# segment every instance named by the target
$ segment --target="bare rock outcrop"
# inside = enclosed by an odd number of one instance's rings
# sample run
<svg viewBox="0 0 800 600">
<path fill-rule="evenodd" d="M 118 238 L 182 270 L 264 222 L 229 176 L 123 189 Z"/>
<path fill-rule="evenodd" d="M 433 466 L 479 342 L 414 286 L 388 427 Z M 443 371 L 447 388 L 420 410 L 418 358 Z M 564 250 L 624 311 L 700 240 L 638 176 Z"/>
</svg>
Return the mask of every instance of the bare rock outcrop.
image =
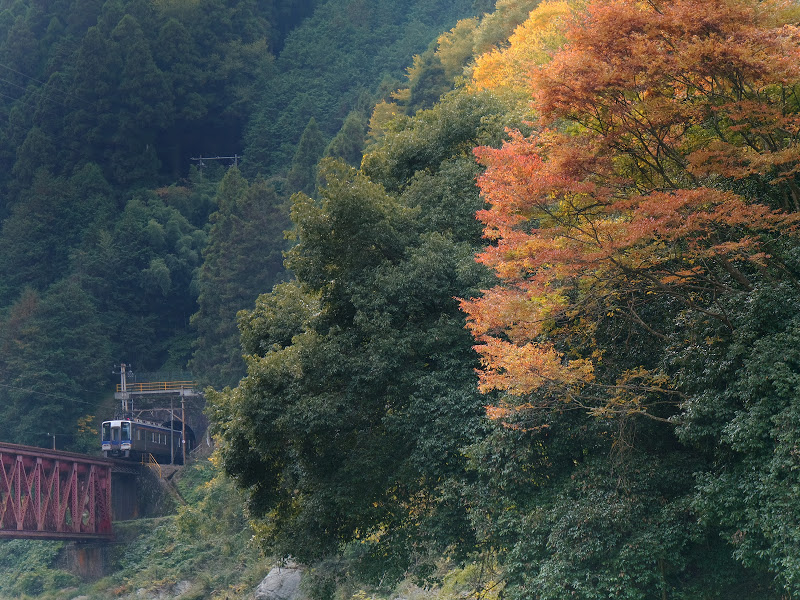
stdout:
<svg viewBox="0 0 800 600">
<path fill-rule="evenodd" d="M 302 600 L 303 597 L 300 591 L 300 584 L 302 571 L 296 564 L 290 563 L 283 566 L 277 566 L 272 568 L 256 589 L 254 595 L 254 600 Z"/>
</svg>

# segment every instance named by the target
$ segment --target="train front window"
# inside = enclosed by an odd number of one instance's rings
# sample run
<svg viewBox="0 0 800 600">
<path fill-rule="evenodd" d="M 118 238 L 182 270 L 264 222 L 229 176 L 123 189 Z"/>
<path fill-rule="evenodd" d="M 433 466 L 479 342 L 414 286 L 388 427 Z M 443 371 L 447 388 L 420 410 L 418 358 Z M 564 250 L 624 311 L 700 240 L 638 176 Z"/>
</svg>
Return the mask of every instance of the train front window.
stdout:
<svg viewBox="0 0 800 600">
<path fill-rule="evenodd" d="M 120 440 L 120 428 L 118 427 L 112 427 L 111 434 L 112 438 L 111 436 L 112 441 L 117 442 L 121 441 Z"/>
<path fill-rule="evenodd" d="M 110 441 L 111 439 L 111 427 L 110 422 L 104 422 L 102 425 L 102 441 Z"/>
<path fill-rule="evenodd" d="M 122 440 L 126 440 L 126 441 L 131 439 L 131 423 L 129 422 L 124 422 L 121 424 L 122 432 Z"/>
</svg>

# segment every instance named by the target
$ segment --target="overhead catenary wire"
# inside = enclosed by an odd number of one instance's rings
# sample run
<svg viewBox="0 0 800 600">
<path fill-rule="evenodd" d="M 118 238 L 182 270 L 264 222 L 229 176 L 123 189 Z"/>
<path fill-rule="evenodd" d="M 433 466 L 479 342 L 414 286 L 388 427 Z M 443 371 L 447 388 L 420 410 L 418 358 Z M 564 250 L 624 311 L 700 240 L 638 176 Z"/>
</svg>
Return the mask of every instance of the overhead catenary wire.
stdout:
<svg viewBox="0 0 800 600">
<path fill-rule="evenodd" d="M 36 103 L 32 102 L 33 98 L 28 99 L 24 98 L 26 94 L 38 94 L 39 100 L 45 100 L 64 107 L 70 110 L 71 106 L 63 100 L 69 98 L 73 99 L 83 106 L 91 108 L 90 104 L 77 96 L 31 76 L 25 74 L 0 62 L 0 67 L 27 78 L 44 87 L 26 87 L 4 78 L 0 77 L 0 82 L 22 90 L 22 95 L 15 97 L 0 92 L 0 96 L 8 99 L 13 102 L 17 102 L 35 109 L 41 108 Z M 60 99 L 46 92 L 53 91 L 65 97 Z"/>
<path fill-rule="evenodd" d="M 36 111 L 41 106 L 33 102 L 34 98 L 28 99 L 25 98 L 25 94 L 29 90 L 21 86 L 0 78 L 0 84 L 7 83 L 24 90 L 23 94 L 16 97 L 0 92 L 0 96 L 8 99 L 12 101 L 32 108 Z M 45 94 L 40 90 L 34 90 L 34 93 L 38 92 L 40 100 L 41 99 L 47 100 L 65 108 L 69 109 L 70 106 Z"/>
<path fill-rule="evenodd" d="M 30 88 L 17 84 L 6 79 L 0 78 L 0 82 L 6 83 L 23 90 L 24 94 L 30 92 L 38 94 L 41 98 L 60 105 L 69 108 L 69 104 L 48 94 L 41 88 Z M 86 105 L 87 103 L 76 98 L 81 104 Z"/>
<path fill-rule="evenodd" d="M 0 383 L 0 387 L 18 391 L 26 392 L 38 395 L 51 397 L 53 398 L 65 400 L 90 406 L 97 406 L 97 403 L 78 399 L 62 394 L 56 394 L 47 392 L 43 392 L 30 388 L 25 388 L 8 384 Z M 95 393 L 89 390 L 82 389 L 77 391 Z"/>
<path fill-rule="evenodd" d="M 46 83 L 40 80 L 19 71 L 5 64 L 0 63 L 0 67 L 4 68 L 14 73 L 35 81 L 40 84 L 47 85 Z"/>
<path fill-rule="evenodd" d="M 54 86 L 48 82 L 45 82 L 36 78 L 19 71 L 3 63 L 0 63 L 0 68 L 3 68 L 21 76 L 29 79 L 44 86 L 47 86 L 56 91 L 64 95 L 75 99 L 80 102 L 85 103 L 85 101 L 77 96 L 66 91 L 58 88 Z"/>
<path fill-rule="evenodd" d="M 24 105 L 29 106 L 35 109 L 38 108 L 36 105 L 26 100 L 21 97 L 16 97 L 10 96 L 1 92 L 0 91 L 0 96 L 6 98 L 15 102 L 18 102 Z"/>
<path fill-rule="evenodd" d="M 25 93 L 27 93 L 30 89 L 0 77 L 0 83 L 5 83 L 20 89 L 23 90 L 23 94 L 17 98 L 12 98 L 15 100 L 36 108 L 39 107 L 24 98 Z M 47 100 L 69 109 L 68 105 L 47 95 L 42 90 L 38 90 L 33 90 L 34 93 L 38 93 L 42 99 Z M 5 97 L 11 98 L 10 96 Z"/>
</svg>

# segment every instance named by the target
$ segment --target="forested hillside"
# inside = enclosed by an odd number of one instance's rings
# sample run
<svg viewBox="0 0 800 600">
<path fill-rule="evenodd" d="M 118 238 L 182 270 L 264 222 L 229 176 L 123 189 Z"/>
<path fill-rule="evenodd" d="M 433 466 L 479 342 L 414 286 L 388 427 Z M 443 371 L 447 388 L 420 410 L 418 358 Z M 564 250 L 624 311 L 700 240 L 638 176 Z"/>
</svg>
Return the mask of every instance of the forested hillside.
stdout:
<svg viewBox="0 0 800 600">
<path fill-rule="evenodd" d="M 114 361 L 135 362 L 143 369 L 191 369 L 209 388 L 207 410 L 218 446 L 200 508 L 186 507 L 163 538 L 224 531 L 240 545 L 247 536 L 233 483 L 243 497 L 253 545 L 275 559 L 290 557 L 305 566 L 304 592 L 309 598 L 712 599 L 784 599 L 800 597 L 800 424 L 799 382 L 800 228 L 800 4 L 791 0 L 499 0 L 495 3 L 411 1 L 221 2 L 107 0 L 104 4 L 33 6 L 3 3 L 1 68 L 3 225 L 0 234 L 0 431 L 7 440 L 42 444 L 41 433 L 94 413 Z M 234 588 L 221 576 L 204 584 L 207 597 L 225 598 Z M 236 155 L 236 165 L 209 158 Z"/>
<path fill-rule="evenodd" d="M 46 3 L 0 2 L 0 296 L 0 417 L 3 440 L 43 445 L 54 431 L 79 448 L 75 433 L 79 416 L 96 415 L 99 401 L 113 388 L 112 365 L 125 361 L 139 371 L 194 371 L 199 380 L 216 386 L 235 385 L 245 372 L 234 316 L 285 276 L 281 253 L 287 247 L 288 199 L 294 190 L 313 190 L 316 162 L 326 153 L 359 162 L 370 109 L 400 80 L 414 53 L 423 51 L 437 34 L 474 10 L 470 1 L 395 3 L 298 0 L 218 1 L 83 1 Z M 238 156 L 229 160 L 191 160 L 203 157 Z M 230 165 L 246 165 L 247 180 Z M 267 117 L 277 128 L 262 132 Z M 291 96 L 303 92 L 308 102 Z"/>
<path fill-rule="evenodd" d="M 292 197 L 293 240 L 286 263 L 295 278 L 262 296 L 239 320 L 249 373 L 235 389 L 209 396 L 223 465 L 245 491 L 254 526 L 266 549 L 318 566 L 311 588 L 316 597 L 389 596 L 394 583 L 412 581 L 444 597 L 569 598 L 792 598 L 800 595 L 797 402 L 798 210 L 800 35 L 797 3 L 726 0 L 596 0 L 588 2 L 499 2 L 494 14 L 461 22 L 416 59 L 405 85 L 372 112 L 369 143 L 358 170 L 335 160 L 320 163 L 317 191 Z M 433 104 L 413 105 L 421 82 L 444 82 L 449 70 L 458 86 Z"/>
</svg>

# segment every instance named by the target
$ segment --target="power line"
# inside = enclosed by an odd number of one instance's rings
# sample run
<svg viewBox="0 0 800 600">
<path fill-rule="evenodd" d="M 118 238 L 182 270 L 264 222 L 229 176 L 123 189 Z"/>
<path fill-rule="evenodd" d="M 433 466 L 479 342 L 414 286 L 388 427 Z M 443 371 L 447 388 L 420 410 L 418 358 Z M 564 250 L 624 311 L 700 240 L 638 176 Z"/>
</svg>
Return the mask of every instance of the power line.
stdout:
<svg viewBox="0 0 800 600">
<path fill-rule="evenodd" d="M 1 92 L 0 91 L 0 96 L 7 98 L 15 102 L 19 102 L 24 105 L 29 106 L 35 109 L 38 108 L 36 105 L 26 100 L 21 97 L 16 97 L 10 96 Z"/>
<path fill-rule="evenodd" d="M 67 98 L 57 99 L 52 95 L 45 92 L 48 89 L 54 91 L 64 97 L 72 98 L 82 106 L 91 108 L 90 104 L 77 96 L 31 76 L 25 74 L 0 62 L 0 67 L 27 78 L 45 87 L 34 87 L 30 89 L 7 79 L 0 78 L 0 83 L 4 83 L 16 87 L 23 91 L 23 96 L 15 97 L 0 93 L 1 96 L 13 101 L 22 103 L 35 109 L 40 107 L 24 98 L 25 93 L 39 94 L 40 99 L 44 99 L 64 107 L 70 110 L 71 106 L 62 100 Z"/>
<path fill-rule="evenodd" d="M 29 107 L 37 111 L 40 107 L 24 97 L 24 93 L 18 97 L 14 97 L 0 92 L 0 96 Z M 42 98 L 69 109 L 70 107 L 66 104 L 44 94 L 39 90 L 34 90 L 34 92 L 39 92 Z M 0 83 L 6 83 L 22 89 L 27 92 L 27 89 L 4 79 L 0 78 Z"/>
<path fill-rule="evenodd" d="M 38 92 L 41 96 L 43 98 L 50 101 L 65 107 L 69 108 L 70 107 L 66 104 L 49 96 L 39 89 L 33 89 L 34 93 Z M 0 78 L 0 82 L 8 84 L 23 90 L 23 92 L 28 92 L 28 88 L 15 83 L 6 79 Z M 22 99 L 22 97 L 19 98 Z"/>
<path fill-rule="evenodd" d="M 0 78 L 0 82 L 2 82 L 7 83 L 24 91 L 27 91 L 27 88 L 25 87 L 5 79 Z"/>
<path fill-rule="evenodd" d="M 42 85 L 51 87 L 65 96 L 69 96 L 83 103 L 84 100 L 66 91 L 53 86 L 49 82 L 45 82 L 21 72 L 3 63 L 0 63 L 0 67 L 4 68 L 14 73 L 22 76 L 32 80 Z"/>
<path fill-rule="evenodd" d="M 30 79 L 37 82 L 43 85 L 47 85 L 46 83 L 33 77 L 21 72 L 16 70 L 9 66 L 2 63 L 0 63 L 0 67 L 2 67 L 17 74 Z"/>
<path fill-rule="evenodd" d="M 45 392 L 41 392 L 33 389 L 20 387 L 7 384 L 0 383 L 0 387 L 8 388 L 9 389 L 31 393 L 37 395 L 46 396 L 59 399 L 68 400 L 72 402 L 83 404 L 90 406 L 97 406 L 97 403 L 94 403 L 74 398 L 60 394 L 56 394 Z M 79 390 L 77 391 L 90 392 L 89 390 Z"/>
</svg>

